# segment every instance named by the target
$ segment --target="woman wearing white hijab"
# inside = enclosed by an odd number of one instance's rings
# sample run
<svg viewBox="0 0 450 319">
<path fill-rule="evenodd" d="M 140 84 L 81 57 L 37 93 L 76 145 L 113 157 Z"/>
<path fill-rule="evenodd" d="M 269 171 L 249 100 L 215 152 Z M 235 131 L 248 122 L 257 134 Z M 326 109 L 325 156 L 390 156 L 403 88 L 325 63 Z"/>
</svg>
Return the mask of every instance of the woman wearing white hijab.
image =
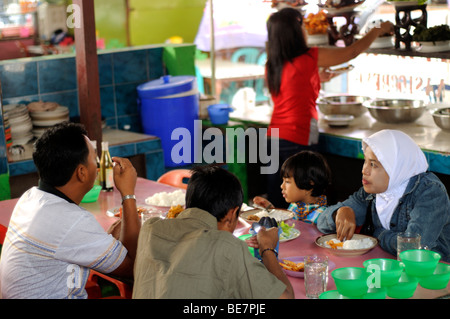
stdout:
<svg viewBox="0 0 450 319">
<path fill-rule="evenodd" d="M 396 235 L 407 230 L 421 234 L 421 244 L 441 254 L 443 261 L 450 261 L 450 201 L 444 185 L 433 173 L 427 172 L 428 164 L 424 154 L 421 150 L 409 136 L 402 132 L 394 130 L 382 130 L 363 140 L 363 149 L 365 158 L 362 173 L 362 182 L 363 186 L 346 200 L 329 207 L 322 213 L 318 220 L 318 229 L 325 233 L 336 232 L 339 239 L 350 239 L 353 235 L 357 226 L 362 226 L 362 232 L 378 238 L 381 248 L 396 256 Z"/>
</svg>

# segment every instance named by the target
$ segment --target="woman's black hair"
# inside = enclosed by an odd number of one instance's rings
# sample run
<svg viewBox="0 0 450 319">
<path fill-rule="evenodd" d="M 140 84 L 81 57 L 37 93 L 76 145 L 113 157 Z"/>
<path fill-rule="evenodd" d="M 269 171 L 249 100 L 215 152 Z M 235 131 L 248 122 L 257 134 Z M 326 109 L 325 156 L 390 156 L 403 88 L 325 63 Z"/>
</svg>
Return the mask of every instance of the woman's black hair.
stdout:
<svg viewBox="0 0 450 319">
<path fill-rule="evenodd" d="M 214 216 L 219 222 L 227 214 L 229 210 L 239 207 L 236 218 L 238 217 L 241 206 L 243 202 L 243 192 L 241 184 L 235 175 L 218 166 L 208 165 L 203 166 L 197 166 L 192 169 L 192 175 L 189 180 L 186 195 L 186 208 L 199 208 L 208 212 Z"/>
<path fill-rule="evenodd" d="M 319 153 L 307 150 L 306 151 L 302 151 L 288 158 L 282 165 L 280 173 L 282 178 L 293 177 L 296 184 L 299 189 L 308 190 L 312 190 L 311 196 L 317 197 L 324 194 L 331 181 L 331 171 L 325 158 Z"/>
<path fill-rule="evenodd" d="M 85 137 L 87 133 L 84 127 L 80 124 L 64 122 L 46 130 L 42 136 L 35 142 L 32 156 L 40 178 L 44 182 L 54 187 L 65 185 L 71 178 L 76 168 L 80 164 L 86 164 L 89 152 L 89 149 Z"/>
<path fill-rule="evenodd" d="M 268 38 L 267 51 L 267 60 L 266 64 L 267 74 L 267 81 L 269 90 L 272 95 L 278 95 L 280 90 L 282 70 L 285 62 L 290 62 L 296 57 L 308 52 L 309 48 L 304 37 L 301 26 L 303 22 L 302 14 L 298 10 L 291 8 L 285 8 L 269 16 L 267 23 Z"/>
</svg>

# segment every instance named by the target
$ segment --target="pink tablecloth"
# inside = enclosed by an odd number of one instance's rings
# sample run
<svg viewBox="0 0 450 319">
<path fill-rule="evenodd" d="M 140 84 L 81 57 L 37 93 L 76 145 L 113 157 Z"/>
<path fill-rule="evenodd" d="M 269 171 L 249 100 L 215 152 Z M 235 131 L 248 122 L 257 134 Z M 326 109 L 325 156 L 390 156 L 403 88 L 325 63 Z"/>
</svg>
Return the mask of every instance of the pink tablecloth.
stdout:
<svg viewBox="0 0 450 319">
<path fill-rule="evenodd" d="M 120 194 L 115 187 L 113 192 L 101 192 L 98 201 L 91 203 L 82 203 L 80 205 L 92 213 L 105 230 L 107 230 L 111 224 L 115 222 L 117 218 L 110 217 L 105 213 L 110 209 L 120 207 L 122 199 Z M 156 193 L 165 191 L 168 192 L 172 192 L 177 189 L 171 186 L 142 178 L 138 178 L 136 186 L 135 193 L 137 200 L 137 205 L 146 205 L 145 200 L 148 197 Z M 8 226 L 11 215 L 18 198 L 15 199 L 0 201 L 0 224 Z M 159 208 L 163 211 L 169 208 Z"/>
<path fill-rule="evenodd" d="M 331 254 L 325 249 L 317 246 L 315 243 L 316 238 L 324 234 L 317 230 L 317 226 L 298 221 L 290 220 L 288 224 L 295 223 L 295 227 L 300 231 L 300 236 L 290 241 L 280 243 L 279 252 L 279 258 L 299 256 L 303 256 L 311 254 L 323 254 L 328 255 L 330 261 L 335 264 L 334 268 L 329 270 L 329 277 L 327 290 L 332 290 L 337 289 L 331 275 L 333 269 L 345 267 L 362 267 L 365 260 L 376 258 L 390 258 L 394 259 L 397 257 L 385 252 L 379 245 L 364 255 L 348 257 L 335 256 Z M 450 283 L 446 289 L 438 290 L 428 290 L 418 286 L 413 298 L 422 299 L 436 298 L 450 293 Z M 302 299 L 306 298 L 304 283 L 304 278 L 287 276 L 289 279 L 294 289 L 296 299 Z M 248 225 L 245 221 L 241 220 L 235 233 L 237 235 L 248 233 Z"/>
</svg>

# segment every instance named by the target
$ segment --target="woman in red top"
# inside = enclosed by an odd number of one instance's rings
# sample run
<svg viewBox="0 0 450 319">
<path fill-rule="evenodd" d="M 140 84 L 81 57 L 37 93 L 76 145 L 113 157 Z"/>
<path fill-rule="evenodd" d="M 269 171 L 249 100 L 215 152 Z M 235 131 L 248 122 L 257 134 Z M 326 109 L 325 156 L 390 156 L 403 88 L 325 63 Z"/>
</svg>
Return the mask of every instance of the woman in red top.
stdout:
<svg viewBox="0 0 450 319">
<path fill-rule="evenodd" d="M 303 24 L 303 17 L 297 9 L 285 8 L 271 15 L 267 23 L 268 34 L 267 57 L 266 67 L 268 88 L 272 96 L 274 108 L 268 132 L 268 137 L 279 139 L 279 166 L 290 156 L 302 150 L 309 149 L 317 151 L 319 134 L 318 127 L 318 115 L 316 104 L 320 89 L 320 83 L 328 80 L 335 75 L 327 72 L 326 68 L 332 66 L 341 64 L 354 58 L 367 49 L 378 36 L 393 31 L 393 24 L 389 22 L 382 22 L 378 28 L 373 28 L 361 39 L 346 47 L 307 47 L 307 36 Z M 268 199 L 277 207 L 286 207 L 286 203 L 282 198 L 280 189 L 281 179 L 278 172 L 268 176 Z M 269 139 L 268 146 L 273 145 Z M 323 69 L 326 71 L 319 72 L 319 68 Z"/>
</svg>

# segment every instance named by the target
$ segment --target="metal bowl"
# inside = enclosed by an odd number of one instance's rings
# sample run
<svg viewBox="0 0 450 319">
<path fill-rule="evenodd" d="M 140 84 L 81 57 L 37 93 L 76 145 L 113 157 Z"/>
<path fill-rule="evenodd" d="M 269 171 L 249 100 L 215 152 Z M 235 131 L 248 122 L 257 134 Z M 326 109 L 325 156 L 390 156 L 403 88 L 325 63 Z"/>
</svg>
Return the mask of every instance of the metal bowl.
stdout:
<svg viewBox="0 0 450 319">
<path fill-rule="evenodd" d="M 321 98 L 317 102 L 319 109 L 324 115 L 353 115 L 354 117 L 358 117 L 365 113 L 367 110 L 363 103 L 369 99 L 368 97 L 349 95 L 335 95 Z"/>
<path fill-rule="evenodd" d="M 436 110 L 432 113 L 432 114 L 435 124 L 443 130 L 449 132 L 450 132 L 450 108 L 444 108 Z"/>
<path fill-rule="evenodd" d="M 419 100 L 399 99 L 374 99 L 364 103 L 373 118 L 380 122 L 385 123 L 411 123 L 417 120 L 423 114 L 426 109 L 425 103 Z"/>
</svg>

